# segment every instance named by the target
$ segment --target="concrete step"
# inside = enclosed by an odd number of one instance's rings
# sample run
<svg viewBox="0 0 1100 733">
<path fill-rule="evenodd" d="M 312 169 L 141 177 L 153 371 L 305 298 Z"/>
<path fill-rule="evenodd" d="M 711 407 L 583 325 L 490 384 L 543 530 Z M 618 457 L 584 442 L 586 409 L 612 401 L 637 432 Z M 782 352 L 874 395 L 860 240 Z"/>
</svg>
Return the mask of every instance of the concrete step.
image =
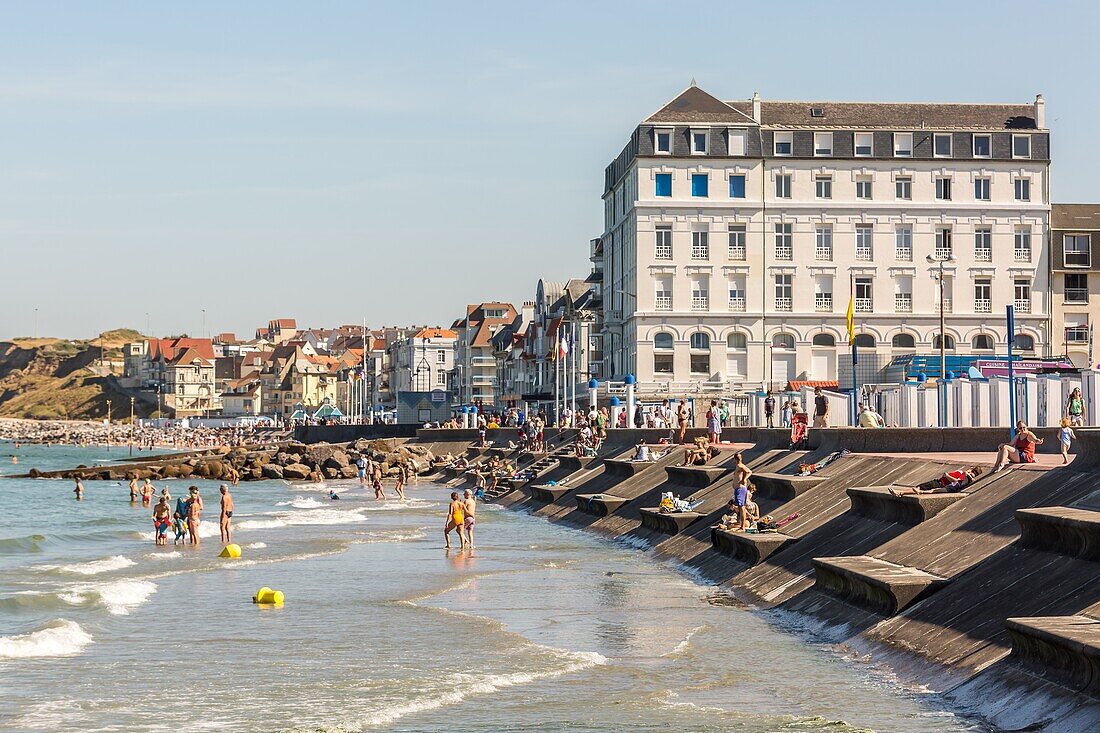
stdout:
<svg viewBox="0 0 1100 733">
<path fill-rule="evenodd" d="M 1100 511 L 1056 506 L 1016 510 L 1015 516 L 1021 528 L 1021 546 L 1047 551 L 1087 560 L 1100 560 Z"/>
<path fill-rule="evenodd" d="M 635 462 L 628 459 L 606 459 L 604 462 L 605 468 L 605 472 L 611 475 L 627 477 L 633 476 L 640 472 L 656 465 L 656 462 Z"/>
<path fill-rule="evenodd" d="M 594 456 L 578 457 L 574 455 L 560 457 L 560 464 L 562 467 L 576 471 L 585 469 L 594 461 L 598 459 Z"/>
<path fill-rule="evenodd" d="M 751 533 L 726 531 L 713 526 L 711 532 L 712 545 L 721 553 L 752 565 L 759 564 L 783 547 L 796 541 L 796 538 L 777 532 Z"/>
<path fill-rule="evenodd" d="M 670 480 L 679 485 L 697 488 L 702 488 L 710 485 L 724 476 L 729 471 L 725 468 L 714 466 L 666 466 L 665 470 Z"/>
<path fill-rule="evenodd" d="M 559 498 L 570 491 L 572 487 L 560 485 L 554 485 L 539 484 L 529 486 L 533 498 L 544 503 L 556 503 Z"/>
<path fill-rule="evenodd" d="M 757 487 L 758 497 L 785 502 L 791 500 L 821 483 L 825 478 L 814 476 L 799 476 L 771 473 L 754 473 L 749 480 Z"/>
<path fill-rule="evenodd" d="M 642 524 L 645 528 L 660 532 L 664 534 L 673 535 L 678 534 L 706 515 L 694 511 L 682 512 L 662 512 L 657 508 L 640 508 Z"/>
<path fill-rule="evenodd" d="M 608 494 L 580 494 L 576 496 L 577 507 L 581 511 L 596 516 L 608 516 L 612 514 L 620 507 L 630 500 Z"/>
<path fill-rule="evenodd" d="M 893 616 L 919 600 L 931 594 L 947 583 L 947 579 L 910 567 L 896 564 L 868 556 L 812 558 L 816 580 L 815 588 L 853 604 L 887 616 Z"/>
<path fill-rule="evenodd" d="M 1012 642 L 1010 660 L 1043 677 L 1065 685 L 1080 692 L 1097 696 L 1100 692 L 1100 620 L 1080 615 L 1069 616 L 1007 618 L 1005 625 Z"/>
<path fill-rule="evenodd" d="M 932 518 L 948 507 L 967 496 L 962 493 L 933 493 L 902 496 L 898 497 L 891 494 L 888 486 L 871 486 L 869 487 L 848 488 L 846 492 L 852 503 L 851 511 L 858 515 L 885 522 L 896 522 L 908 525 L 917 525 Z"/>
</svg>

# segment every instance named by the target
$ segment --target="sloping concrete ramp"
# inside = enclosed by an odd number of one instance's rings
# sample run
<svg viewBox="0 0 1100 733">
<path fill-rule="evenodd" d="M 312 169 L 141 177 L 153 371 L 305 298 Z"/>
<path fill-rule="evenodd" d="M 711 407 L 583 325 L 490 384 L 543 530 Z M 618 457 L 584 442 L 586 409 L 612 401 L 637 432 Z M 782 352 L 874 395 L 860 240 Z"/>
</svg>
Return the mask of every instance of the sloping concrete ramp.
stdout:
<svg viewBox="0 0 1100 733">
<path fill-rule="evenodd" d="M 704 488 L 712 484 L 724 476 L 729 470 L 718 466 L 701 465 L 699 466 L 668 466 L 664 468 L 670 481 L 683 486 L 697 488 Z"/>
<path fill-rule="evenodd" d="M 948 580 L 917 569 L 866 556 L 814 558 L 815 588 L 853 604 L 888 616 L 892 616 L 933 592 Z"/>
<path fill-rule="evenodd" d="M 773 473 L 754 473 L 749 480 L 756 486 L 758 495 L 762 498 L 783 502 L 790 501 L 820 484 L 825 478 L 821 476 L 802 476 Z"/>
<path fill-rule="evenodd" d="M 611 515 L 620 507 L 629 501 L 629 499 L 608 494 L 577 494 L 576 501 L 578 510 L 593 516 L 604 517 Z"/>
<path fill-rule="evenodd" d="M 711 537 L 712 545 L 722 554 L 744 562 L 751 566 L 760 564 L 772 554 L 791 542 L 795 542 L 797 538 L 779 532 L 749 533 L 723 530 L 714 525 L 711 529 Z"/>
<path fill-rule="evenodd" d="M 678 534 L 706 515 L 694 511 L 678 512 L 662 512 L 656 508 L 640 508 L 642 527 L 672 536 Z"/>
</svg>

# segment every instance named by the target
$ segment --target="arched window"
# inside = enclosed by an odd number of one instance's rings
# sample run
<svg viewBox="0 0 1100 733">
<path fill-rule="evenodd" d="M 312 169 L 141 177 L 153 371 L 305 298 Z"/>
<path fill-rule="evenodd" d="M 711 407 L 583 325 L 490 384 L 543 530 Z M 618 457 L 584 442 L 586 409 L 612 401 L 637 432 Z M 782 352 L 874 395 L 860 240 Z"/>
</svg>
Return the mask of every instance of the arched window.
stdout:
<svg viewBox="0 0 1100 733">
<path fill-rule="evenodd" d="M 972 340 L 972 348 L 975 350 L 994 350 L 994 343 L 992 337 L 987 334 L 978 334 Z"/>
<path fill-rule="evenodd" d="M 936 350 L 941 348 L 941 338 L 943 338 L 944 344 L 943 348 L 946 350 L 955 350 L 955 338 L 949 334 L 944 337 L 936 335 L 933 340 L 933 346 Z"/>
<path fill-rule="evenodd" d="M 784 333 L 780 333 L 773 336 L 772 343 L 773 348 L 782 349 L 794 349 L 795 345 L 795 340 L 793 335 Z"/>
<path fill-rule="evenodd" d="M 897 348 L 915 348 L 915 340 L 913 335 L 905 333 L 894 334 L 892 338 L 892 347 Z"/>
<path fill-rule="evenodd" d="M 709 350 L 710 346 L 710 338 L 708 334 L 704 332 L 696 332 L 690 335 L 690 348 L 693 350 Z"/>
<path fill-rule="evenodd" d="M 824 333 L 820 333 L 813 336 L 812 343 L 813 346 L 822 346 L 831 347 L 836 345 L 835 338 L 832 334 Z"/>
<path fill-rule="evenodd" d="M 744 333 L 730 333 L 727 338 L 727 350 L 745 350 L 747 347 L 747 339 Z"/>
<path fill-rule="evenodd" d="M 854 339 L 854 345 L 859 348 L 875 348 L 876 344 L 875 337 L 870 334 L 857 334 Z"/>
<path fill-rule="evenodd" d="M 653 339 L 653 348 L 656 350 L 669 350 L 673 349 L 673 336 L 669 333 L 663 332 L 655 335 Z"/>
<path fill-rule="evenodd" d="M 1034 340 L 1032 336 L 1025 334 L 1017 333 L 1014 338 L 1014 348 L 1021 350 L 1034 350 Z"/>
</svg>

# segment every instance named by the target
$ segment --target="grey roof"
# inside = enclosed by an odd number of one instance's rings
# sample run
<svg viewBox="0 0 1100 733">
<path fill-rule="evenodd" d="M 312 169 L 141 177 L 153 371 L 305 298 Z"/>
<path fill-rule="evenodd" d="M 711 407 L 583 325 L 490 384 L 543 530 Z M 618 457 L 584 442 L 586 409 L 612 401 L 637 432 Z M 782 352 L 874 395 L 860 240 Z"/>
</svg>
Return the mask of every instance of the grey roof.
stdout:
<svg viewBox="0 0 1100 733">
<path fill-rule="evenodd" d="M 988 129 L 992 130 L 1015 129 L 1036 129 L 1033 104 L 888 103 L 808 101 L 766 101 L 761 104 L 761 124 L 766 127 L 793 127 L 825 129 L 833 128 L 936 129 Z M 751 101 L 736 101 L 728 104 L 751 112 Z M 811 109 L 820 110 L 823 114 L 817 118 L 811 114 Z"/>
<path fill-rule="evenodd" d="M 1100 230 L 1100 204 L 1052 204 L 1051 213 L 1051 228 L 1062 230 Z"/>
<path fill-rule="evenodd" d="M 655 113 L 645 120 L 646 123 L 690 123 L 694 122 L 717 123 L 734 123 L 739 124 L 752 123 L 751 112 L 751 103 L 748 115 L 702 90 L 693 84 Z"/>
</svg>

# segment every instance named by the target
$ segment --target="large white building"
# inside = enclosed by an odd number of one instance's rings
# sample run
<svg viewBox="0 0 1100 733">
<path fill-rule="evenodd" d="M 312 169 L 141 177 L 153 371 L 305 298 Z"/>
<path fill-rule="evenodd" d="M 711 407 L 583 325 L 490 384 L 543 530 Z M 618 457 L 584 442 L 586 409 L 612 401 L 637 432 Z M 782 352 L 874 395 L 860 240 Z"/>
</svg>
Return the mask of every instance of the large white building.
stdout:
<svg viewBox="0 0 1100 733">
<path fill-rule="evenodd" d="M 849 297 L 853 295 L 860 362 L 881 363 L 894 354 L 939 352 L 939 267 L 925 258 L 944 258 L 947 354 L 1002 354 L 1006 346 L 1005 304 L 1015 304 L 1018 349 L 1043 356 L 1050 342 L 1048 315 L 1049 140 L 1041 95 L 1031 104 L 962 104 L 810 102 L 721 101 L 693 85 L 637 127 L 627 145 L 605 171 L 605 228 L 601 239 L 605 319 L 604 374 L 613 378 L 633 372 L 641 384 L 678 390 L 705 383 L 734 390 L 797 379 L 835 380 L 850 358 L 845 323 Z"/>
</svg>

